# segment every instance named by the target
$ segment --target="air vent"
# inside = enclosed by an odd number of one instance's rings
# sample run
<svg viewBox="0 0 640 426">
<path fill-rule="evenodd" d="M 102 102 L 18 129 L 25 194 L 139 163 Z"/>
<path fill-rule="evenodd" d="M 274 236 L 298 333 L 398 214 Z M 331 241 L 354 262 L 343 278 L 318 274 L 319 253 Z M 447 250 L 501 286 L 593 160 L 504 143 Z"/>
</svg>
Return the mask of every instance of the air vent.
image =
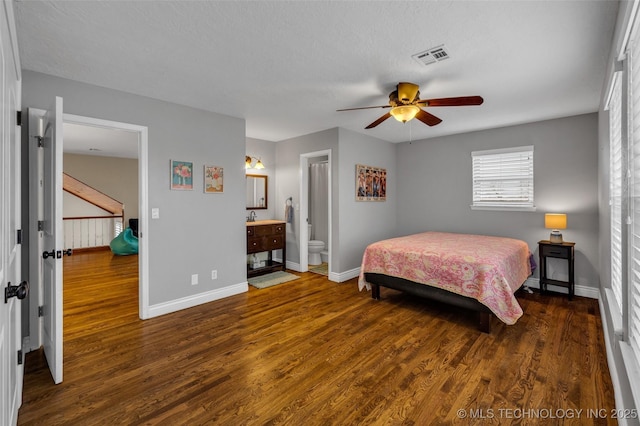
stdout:
<svg viewBox="0 0 640 426">
<path fill-rule="evenodd" d="M 441 45 L 416 54 L 412 56 L 415 60 L 424 65 L 429 65 L 436 62 L 442 61 L 449 58 L 449 54 L 444 45 Z"/>
</svg>

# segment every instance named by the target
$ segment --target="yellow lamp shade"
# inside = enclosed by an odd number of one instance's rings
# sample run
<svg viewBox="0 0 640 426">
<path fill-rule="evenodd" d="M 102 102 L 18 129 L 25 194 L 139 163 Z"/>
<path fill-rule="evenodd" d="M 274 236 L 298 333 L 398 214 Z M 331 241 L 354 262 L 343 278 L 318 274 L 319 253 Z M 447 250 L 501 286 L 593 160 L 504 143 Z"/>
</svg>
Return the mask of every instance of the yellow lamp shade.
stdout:
<svg viewBox="0 0 640 426">
<path fill-rule="evenodd" d="M 550 229 L 566 229 L 567 225 L 567 221 L 566 214 L 545 214 L 545 228 Z"/>
<path fill-rule="evenodd" d="M 401 106 L 396 106 L 391 109 L 390 114 L 397 120 L 404 123 L 414 118 L 420 110 L 419 106 L 413 105 L 405 105 Z"/>
</svg>

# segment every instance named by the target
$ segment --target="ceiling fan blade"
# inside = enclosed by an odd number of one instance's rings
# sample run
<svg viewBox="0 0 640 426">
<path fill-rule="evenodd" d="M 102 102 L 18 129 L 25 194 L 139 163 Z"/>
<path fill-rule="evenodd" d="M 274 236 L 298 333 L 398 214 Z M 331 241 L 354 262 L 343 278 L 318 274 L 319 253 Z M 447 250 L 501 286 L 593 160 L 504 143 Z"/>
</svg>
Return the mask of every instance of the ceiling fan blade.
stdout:
<svg viewBox="0 0 640 426">
<path fill-rule="evenodd" d="M 370 129 L 375 127 L 390 117 L 391 117 L 391 113 L 387 113 L 382 116 L 364 128 L 366 129 Z"/>
<path fill-rule="evenodd" d="M 423 110 L 420 110 L 417 114 L 415 118 L 416 118 L 425 124 L 426 124 L 430 126 L 434 126 L 438 124 L 443 121 L 441 119 Z"/>
<path fill-rule="evenodd" d="M 417 101 L 417 105 L 422 106 L 435 107 L 440 106 L 460 106 L 477 105 L 481 105 L 484 101 L 482 97 L 478 96 L 466 96 L 464 97 L 458 97 L 444 98 L 421 100 Z"/>
<path fill-rule="evenodd" d="M 346 111 L 361 110 L 365 109 L 384 108 L 388 108 L 391 106 L 389 105 L 384 105 L 380 106 L 376 106 L 360 107 L 354 108 L 342 109 L 336 110 L 337 112 Z"/>
</svg>

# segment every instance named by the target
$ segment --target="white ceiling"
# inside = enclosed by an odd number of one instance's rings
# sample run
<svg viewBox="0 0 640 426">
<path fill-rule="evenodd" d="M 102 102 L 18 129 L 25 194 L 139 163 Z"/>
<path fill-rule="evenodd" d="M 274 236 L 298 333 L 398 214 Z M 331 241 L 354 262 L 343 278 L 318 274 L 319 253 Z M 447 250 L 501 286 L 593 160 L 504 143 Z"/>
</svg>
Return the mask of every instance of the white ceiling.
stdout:
<svg viewBox="0 0 640 426">
<path fill-rule="evenodd" d="M 128 131 L 116 129 L 111 129 L 71 123 L 63 123 L 63 134 L 64 138 L 63 149 L 65 153 L 87 155 L 127 158 L 138 158 L 138 132 Z"/>
<path fill-rule="evenodd" d="M 18 1 L 15 5 L 19 47 L 23 68 L 246 119 L 247 137 L 277 141 L 338 126 L 394 142 L 401 142 L 597 111 L 618 7 L 618 1 L 442 1 L 165 1 L 161 2 L 71 1 L 59 2 Z M 388 94 L 400 80 L 419 84 L 422 99 L 480 94 L 486 101 L 480 106 L 428 108 L 444 122 L 431 128 L 415 120 L 404 125 L 390 118 L 371 131 L 363 128 L 389 110 L 375 109 L 337 113 L 335 109 L 387 104 Z M 412 59 L 411 55 L 444 43 L 451 58 L 425 67 Z"/>
</svg>

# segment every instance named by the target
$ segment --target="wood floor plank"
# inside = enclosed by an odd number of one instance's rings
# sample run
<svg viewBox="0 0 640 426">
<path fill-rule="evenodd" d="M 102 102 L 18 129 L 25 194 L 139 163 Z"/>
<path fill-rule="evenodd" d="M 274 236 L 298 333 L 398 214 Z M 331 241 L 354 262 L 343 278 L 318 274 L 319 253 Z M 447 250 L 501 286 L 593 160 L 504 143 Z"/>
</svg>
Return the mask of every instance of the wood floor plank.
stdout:
<svg viewBox="0 0 640 426">
<path fill-rule="evenodd" d="M 251 288 L 247 293 L 144 321 L 138 319 L 137 257 L 113 255 L 109 252 L 89 252 L 65 258 L 64 305 L 64 383 L 54 386 L 41 350 L 26 355 L 23 404 L 18 417 L 18 424 L 211 424 L 238 425 L 269 424 L 342 425 L 359 424 L 549 424 L 532 418 L 522 419 L 523 410 L 614 409 L 613 389 L 608 370 L 597 301 L 578 297 L 570 302 L 564 296 L 517 293 L 525 314 L 514 326 L 506 326 L 493 317 L 491 335 L 476 331 L 476 316 L 463 310 L 416 298 L 383 288 L 381 301 L 372 300 L 369 293 L 358 292 L 355 280 L 340 284 L 329 282 L 325 276 L 304 272 L 298 280 L 261 290 Z M 564 424 L 615 424 L 614 419 L 565 419 Z"/>
</svg>

